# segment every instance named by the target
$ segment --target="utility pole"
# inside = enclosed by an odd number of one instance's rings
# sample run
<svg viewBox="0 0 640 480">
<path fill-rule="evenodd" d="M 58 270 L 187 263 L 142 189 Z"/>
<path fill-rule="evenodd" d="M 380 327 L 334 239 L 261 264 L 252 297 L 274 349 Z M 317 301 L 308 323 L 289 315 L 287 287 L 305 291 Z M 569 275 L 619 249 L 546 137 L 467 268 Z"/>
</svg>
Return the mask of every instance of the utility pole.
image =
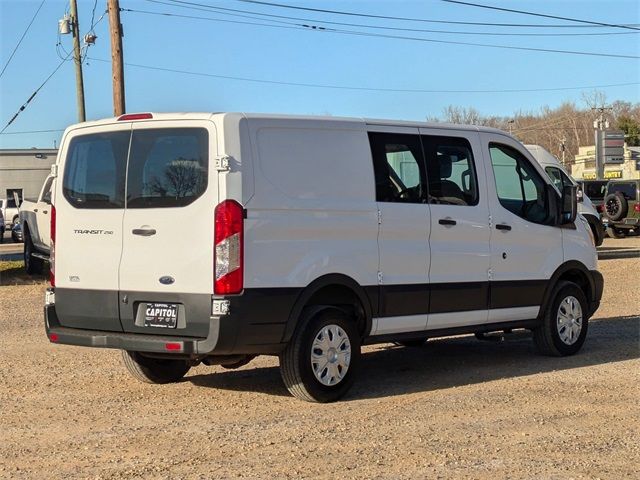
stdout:
<svg viewBox="0 0 640 480">
<path fill-rule="evenodd" d="M 563 167 L 567 168 L 566 167 L 565 159 L 566 143 L 566 138 L 564 135 L 561 141 L 561 145 L 562 163 Z"/>
<path fill-rule="evenodd" d="M 609 123 L 604 116 L 605 111 L 613 109 L 604 105 L 600 107 L 592 107 L 592 111 L 596 111 L 599 112 L 599 117 L 595 120 L 593 124 L 595 131 L 595 147 L 596 169 L 596 178 L 600 180 L 604 179 L 604 136 L 602 133 L 604 130 L 609 128 Z"/>
<path fill-rule="evenodd" d="M 80 44 L 79 23 L 77 11 L 77 0 L 70 0 L 70 9 L 73 38 L 73 52 L 76 74 L 76 90 L 77 96 L 78 118 L 79 122 L 83 122 L 86 120 L 85 111 L 84 86 L 83 81 L 82 62 Z"/>
<path fill-rule="evenodd" d="M 113 95 L 113 106 L 114 116 L 119 116 L 125 113 L 125 100 L 124 77 L 122 42 L 122 26 L 120 20 L 120 13 L 119 0 L 107 0 L 109 19 L 111 43 L 112 65 Z"/>
</svg>

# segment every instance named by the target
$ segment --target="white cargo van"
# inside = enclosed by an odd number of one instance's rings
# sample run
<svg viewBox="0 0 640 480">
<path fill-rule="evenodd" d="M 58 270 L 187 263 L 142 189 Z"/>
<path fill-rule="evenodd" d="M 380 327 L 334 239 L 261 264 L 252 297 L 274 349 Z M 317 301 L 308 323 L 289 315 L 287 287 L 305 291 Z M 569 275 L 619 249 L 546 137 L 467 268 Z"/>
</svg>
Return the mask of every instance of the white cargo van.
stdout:
<svg viewBox="0 0 640 480">
<path fill-rule="evenodd" d="M 573 185 L 558 191 L 520 143 L 501 131 L 477 127 L 376 120 L 219 113 L 215 114 L 133 114 L 69 127 L 63 134 L 54 187 L 51 232 L 51 287 L 46 295 L 45 322 L 50 342 L 122 349 L 125 364 L 135 377 L 154 384 L 180 380 L 197 363 L 238 367 L 259 354 L 279 355 L 283 381 L 292 394 L 305 400 L 326 402 L 338 399 L 349 389 L 359 369 L 361 345 L 391 341 L 418 346 L 430 337 L 529 328 L 541 353 L 566 356 L 579 351 L 587 335 L 588 319 L 598 307 L 603 286 L 587 222 L 576 216 L 576 193 Z"/>
</svg>

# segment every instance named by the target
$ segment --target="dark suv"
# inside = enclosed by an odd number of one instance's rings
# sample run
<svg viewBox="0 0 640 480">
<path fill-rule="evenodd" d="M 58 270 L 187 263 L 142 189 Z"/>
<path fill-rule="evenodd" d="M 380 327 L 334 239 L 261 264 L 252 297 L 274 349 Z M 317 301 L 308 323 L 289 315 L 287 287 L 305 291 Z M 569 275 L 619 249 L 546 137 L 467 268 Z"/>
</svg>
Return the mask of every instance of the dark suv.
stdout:
<svg viewBox="0 0 640 480">
<path fill-rule="evenodd" d="M 606 187 L 609 180 L 583 180 L 578 182 L 581 190 L 584 195 L 588 196 L 592 203 L 599 213 L 602 213 L 604 198 L 606 194 Z"/>
<path fill-rule="evenodd" d="M 636 233 L 640 233 L 640 180 L 615 180 L 608 183 L 604 198 L 603 209 L 603 222 L 610 237 L 617 238 L 623 237 L 632 230 Z"/>
</svg>

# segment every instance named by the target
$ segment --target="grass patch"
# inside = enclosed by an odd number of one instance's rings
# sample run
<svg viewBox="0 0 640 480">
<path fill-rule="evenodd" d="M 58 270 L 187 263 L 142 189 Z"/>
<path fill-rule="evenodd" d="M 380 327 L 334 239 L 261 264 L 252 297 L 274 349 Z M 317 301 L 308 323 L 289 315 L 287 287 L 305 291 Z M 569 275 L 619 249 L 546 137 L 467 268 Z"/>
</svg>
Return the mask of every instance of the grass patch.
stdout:
<svg viewBox="0 0 640 480">
<path fill-rule="evenodd" d="M 9 285 L 19 285 L 44 283 L 46 280 L 46 274 L 30 276 L 25 272 L 23 260 L 0 260 L 0 286 Z"/>
</svg>

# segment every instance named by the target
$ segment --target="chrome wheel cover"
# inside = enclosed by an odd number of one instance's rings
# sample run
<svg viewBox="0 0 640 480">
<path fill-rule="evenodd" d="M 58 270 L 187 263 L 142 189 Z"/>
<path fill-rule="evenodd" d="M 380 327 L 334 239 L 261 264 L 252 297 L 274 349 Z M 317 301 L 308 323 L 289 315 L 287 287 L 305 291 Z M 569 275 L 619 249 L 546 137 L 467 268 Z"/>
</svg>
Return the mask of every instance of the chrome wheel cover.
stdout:
<svg viewBox="0 0 640 480">
<path fill-rule="evenodd" d="M 329 324 L 320 329 L 313 341 L 311 348 L 311 353 L 310 357 L 312 370 L 316 378 L 322 385 L 329 386 L 334 386 L 343 380 L 348 371 L 351 358 L 352 348 L 347 334 L 340 326 L 333 324 Z"/>
<path fill-rule="evenodd" d="M 579 301 L 574 296 L 567 296 L 560 304 L 557 313 L 557 330 L 561 341 L 567 345 L 573 345 L 578 339 L 582 329 L 583 315 L 582 308 Z"/>
</svg>

